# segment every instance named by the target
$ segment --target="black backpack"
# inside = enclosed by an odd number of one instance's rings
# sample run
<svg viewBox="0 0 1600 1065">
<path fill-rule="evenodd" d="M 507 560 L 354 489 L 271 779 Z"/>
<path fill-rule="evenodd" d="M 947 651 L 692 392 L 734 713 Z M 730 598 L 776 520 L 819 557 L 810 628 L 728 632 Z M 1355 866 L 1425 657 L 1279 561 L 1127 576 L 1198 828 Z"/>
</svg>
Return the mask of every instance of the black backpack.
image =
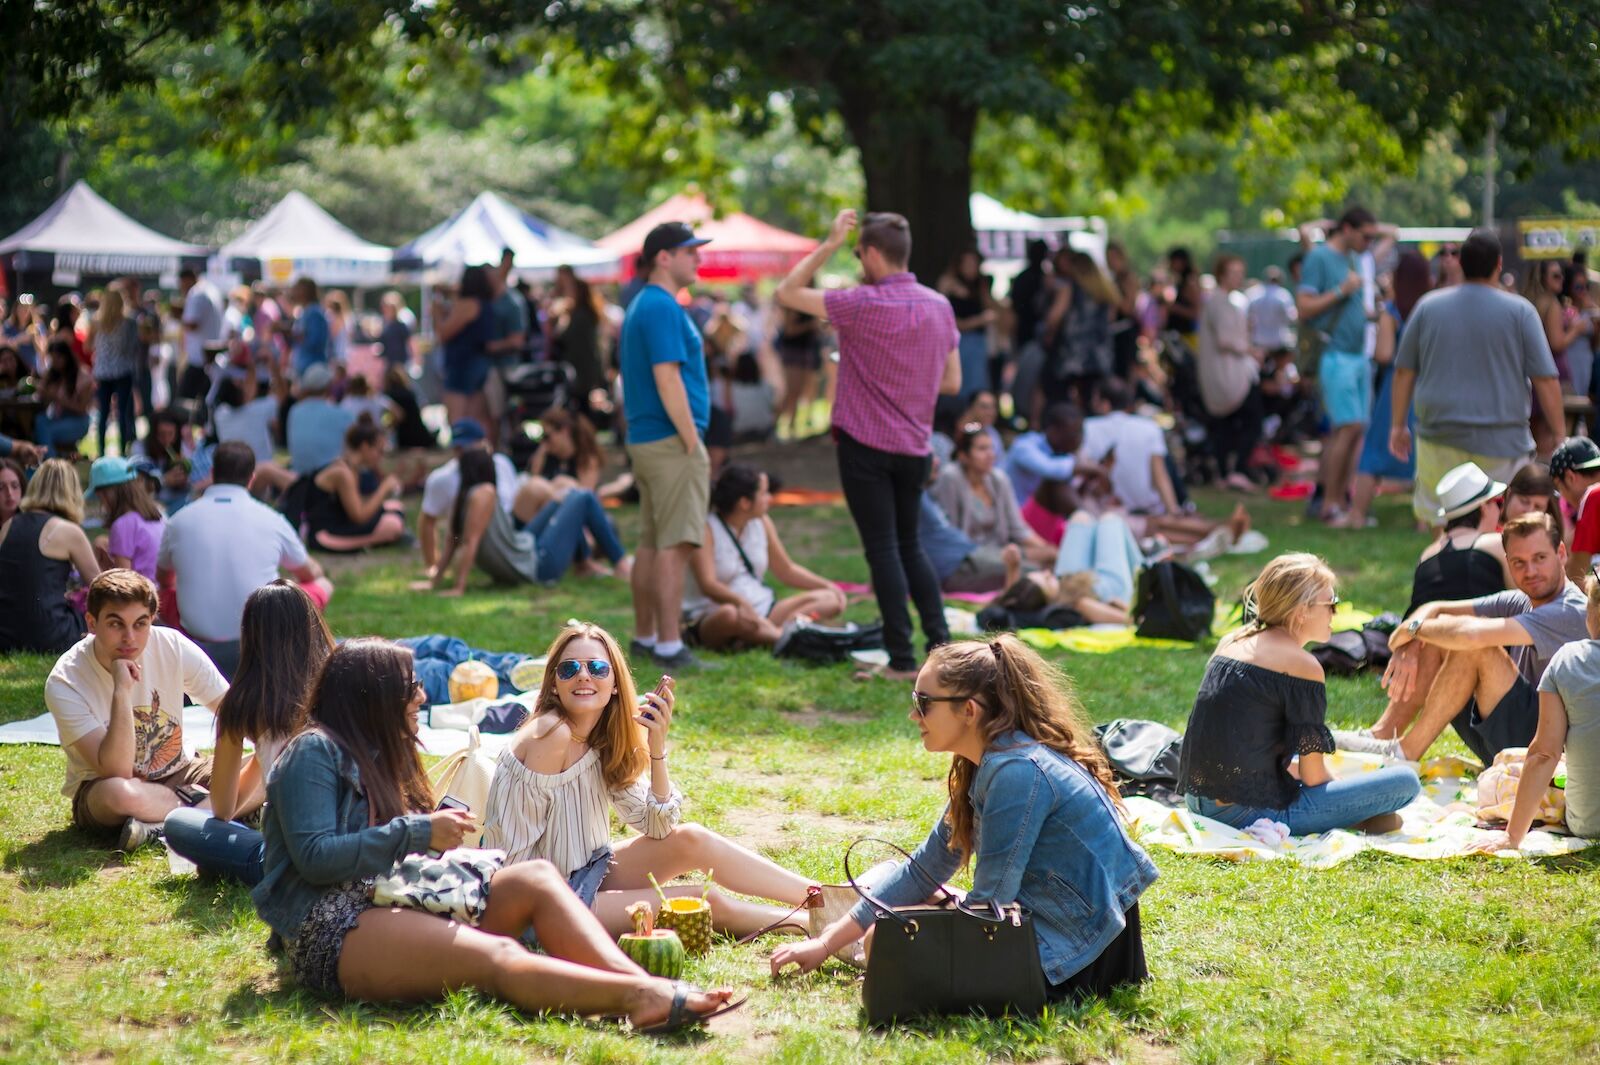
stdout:
<svg viewBox="0 0 1600 1065">
<path fill-rule="evenodd" d="M 792 620 L 785 628 L 773 650 L 774 657 L 797 659 L 818 663 L 834 663 L 846 661 L 852 651 L 883 648 L 882 625 L 878 620 L 862 627 L 853 622 L 838 626 L 823 626 L 803 617 Z"/>
<path fill-rule="evenodd" d="M 1162 561 L 1148 567 L 1140 573 L 1133 613 L 1139 637 L 1194 641 L 1210 635 L 1215 611 L 1215 597 L 1198 572 L 1176 561 Z"/>
</svg>

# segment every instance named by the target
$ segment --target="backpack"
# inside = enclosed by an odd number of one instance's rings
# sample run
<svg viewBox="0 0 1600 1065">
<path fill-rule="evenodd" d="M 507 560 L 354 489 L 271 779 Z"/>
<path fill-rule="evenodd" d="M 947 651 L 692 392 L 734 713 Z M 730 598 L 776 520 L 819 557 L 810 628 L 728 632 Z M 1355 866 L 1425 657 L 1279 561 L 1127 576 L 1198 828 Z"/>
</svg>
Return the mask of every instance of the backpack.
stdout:
<svg viewBox="0 0 1600 1065">
<path fill-rule="evenodd" d="M 860 626 L 853 622 L 840 626 L 822 626 L 802 616 L 788 622 L 773 650 L 773 656 L 780 658 L 791 658 L 823 664 L 843 662 L 849 658 L 851 651 L 878 649 L 883 646 L 881 621 Z"/>
<path fill-rule="evenodd" d="M 1172 728 L 1157 722 L 1145 720 L 1118 719 L 1095 727 L 1095 734 L 1113 770 L 1119 779 L 1140 784 L 1164 784 L 1176 788 L 1181 750 L 1182 736 Z"/>
<path fill-rule="evenodd" d="M 1147 567 L 1140 573 L 1133 612 L 1139 637 L 1194 641 L 1210 635 L 1215 611 L 1215 597 L 1199 573 L 1184 564 L 1173 561 L 1162 561 Z"/>
</svg>

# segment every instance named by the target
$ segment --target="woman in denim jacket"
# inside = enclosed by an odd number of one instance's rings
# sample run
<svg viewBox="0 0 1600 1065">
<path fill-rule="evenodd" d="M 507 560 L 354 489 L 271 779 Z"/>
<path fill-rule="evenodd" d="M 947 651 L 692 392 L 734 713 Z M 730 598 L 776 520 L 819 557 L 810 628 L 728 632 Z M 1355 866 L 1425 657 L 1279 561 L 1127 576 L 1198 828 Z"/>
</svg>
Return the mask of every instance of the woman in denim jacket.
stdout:
<svg viewBox="0 0 1600 1065">
<path fill-rule="evenodd" d="M 939 822 L 914 856 L 877 884 L 876 897 L 889 905 L 921 904 L 970 859 L 974 860 L 973 885 L 966 901 L 979 906 L 1020 903 L 1032 912 L 1042 965 L 1053 996 L 1102 995 L 1113 987 L 1146 979 L 1137 899 L 1158 875 L 1148 856 L 1126 834 L 1110 766 L 1085 725 L 1067 679 L 1016 638 L 1005 634 L 992 642 L 964 641 L 935 649 L 917 677 L 911 714 L 929 751 L 953 753 L 948 780 L 949 801 Z M 816 938 L 778 949 L 771 960 L 774 974 L 791 962 L 808 972 L 834 952 L 861 938 L 873 921 L 872 909 L 864 902 Z"/>
<path fill-rule="evenodd" d="M 329 654 L 308 697 L 304 728 L 281 753 L 267 783 L 264 876 L 251 894 L 259 913 L 284 942 L 297 983 L 325 994 L 371 1001 L 432 999 L 460 987 L 475 987 L 531 1012 L 550 1010 L 625 1015 L 650 1031 L 677 1029 L 733 1007 L 729 991 L 705 992 L 650 976 L 625 956 L 549 861 L 531 861 L 506 866 L 494 874 L 477 928 L 417 909 L 374 907 L 371 896 L 373 878 L 389 873 L 405 856 L 458 847 L 473 818 L 465 810 L 433 809 L 434 801 L 416 746 L 416 716 L 424 697 L 404 647 L 372 637 L 347 642 Z M 549 956 L 531 953 L 518 938 L 531 927 Z"/>
</svg>

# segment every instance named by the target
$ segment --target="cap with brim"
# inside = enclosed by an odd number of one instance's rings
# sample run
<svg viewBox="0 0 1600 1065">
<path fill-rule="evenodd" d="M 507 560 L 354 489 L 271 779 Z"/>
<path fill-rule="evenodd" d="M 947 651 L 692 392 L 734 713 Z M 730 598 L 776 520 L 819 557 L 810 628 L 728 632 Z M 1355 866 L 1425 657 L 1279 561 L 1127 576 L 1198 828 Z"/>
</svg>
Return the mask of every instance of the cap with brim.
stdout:
<svg viewBox="0 0 1600 1065">
<path fill-rule="evenodd" d="M 128 459 L 129 468 L 138 474 L 158 479 L 162 476 L 161 468 L 156 462 L 144 456 L 135 456 Z"/>
<path fill-rule="evenodd" d="M 1507 486 L 1491 478 L 1474 463 L 1469 462 L 1451 469 L 1437 482 L 1436 495 L 1440 503 L 1435 516 L 1442 523 L 1467 514 L 1505 493 Z"/>
<path fill-rule="evenodd" d="M 306 369 L 300 376 L 300 386 L 302 391 L 309 393 L 321 392 L 329 389 L 332 384 L 332 373 L 325 364 L 317 363 Z"/>
<path fill-rule="evenodd" d="M 1549 466 L 1550 477 L 1558 482 L 1563 475 L 1569 472 L 1600 470 L 1600 445 L 1587 436 L 1570 437 L 1561 443 L 1552 454 Z"/>
<path fill-rule="evenodd" d="M 451 446 L 456 447 L 470 446 L 486 439 L 486 429 L 474 418 L 461 418 L 451 424 Z"/>
<path fill-rule="evenodd" d="M 115 486 L 133 481 L 137 475 L 127 458 L 107 456 L 96 459 L 91 466 L 88 486 L 85 492 L 85 499 L 92 498 L 97 489 Z"/>
<path fill-rule="evenodd" d="M 652 229 L 643 242 L 642 254 L 646 263 L 653 263 L 656 255 L 661 252 L 686 247 L 696 247 L 709 243 L 711 239 L 697 237 L 689 225 L 682 222 L 665 222 Z"/>
</svg>

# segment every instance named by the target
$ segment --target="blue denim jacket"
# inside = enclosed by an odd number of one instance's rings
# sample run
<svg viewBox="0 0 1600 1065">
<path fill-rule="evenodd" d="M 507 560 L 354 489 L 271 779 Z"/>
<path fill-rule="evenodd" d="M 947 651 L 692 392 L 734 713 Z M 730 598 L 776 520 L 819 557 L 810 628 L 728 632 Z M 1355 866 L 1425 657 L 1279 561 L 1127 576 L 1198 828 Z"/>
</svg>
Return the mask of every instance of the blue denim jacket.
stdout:
<svg viewBox="0 0 1600 1065">
<path fill-rule="evenodd" d="M 428 851 L 432 827 L 427 813 L 399 816 L 382 825 L 370 826 L 368 805 L 355 764 L 332 739 L 316 730 L 301 733 L 287 745 L 275 762 L 267 784 L 268 803 L 263 817 L 264 867 L 262 879 L 250 894 L 262 919 L 285 939 L 293 939 L 316 900 L 341 883 L 386 873 L 404 856 Z"/>
<path fill-rule="evenodd" d="M 1060 984 L 1092 962 L 1125 929 L 1125 912 L 1158 876 L 1154 863 L 1126 832 L 1109 795 L 1081 765 L 1018 731 L 999 739 L 977 767 L 970 793 L 975 812 L 974 873 L 969 900 L 975 904 L 1019 902 L 1032 913 L 1044 972 L 1049 983 Z M 950 831 L 943 816 L 912 858 L 882 882 L 874 896 L 889 906 L 923 903 L 960 868 L 960 856 L 949 847 Z M 873 922 L 872 908 L 863 901 L 850 914 L 864 928 Z"/>
</svg>

